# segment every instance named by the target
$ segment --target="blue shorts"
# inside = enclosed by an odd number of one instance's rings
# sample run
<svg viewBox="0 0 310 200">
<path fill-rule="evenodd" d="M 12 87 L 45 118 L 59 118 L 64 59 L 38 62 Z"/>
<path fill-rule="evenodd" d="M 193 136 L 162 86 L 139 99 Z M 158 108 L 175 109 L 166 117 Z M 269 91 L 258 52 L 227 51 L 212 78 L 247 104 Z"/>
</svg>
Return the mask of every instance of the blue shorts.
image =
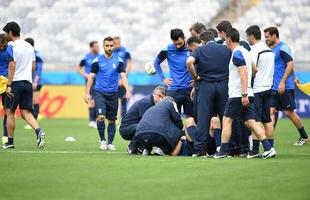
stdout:
<svg viewBox="0 0 310 200">
<path fill-rule="evenodd" d="M 296 109 L 295 98 L 295 90 L 293 89 L 288 89 L 290 90 L 285 90 L 284 94 L 280 95 L 279 96 L 278 91 L 274 90 L 272 90 L 272 94 L 271 107 L 273 107 L 277 109 L 278 110 L 292 110 Z"/>
<path fill-rule="evenodd" d="M 270 111 L 272 95 L 272 91 L 270 90 L 266 90 L 268 91 L 265 91 L 257 93 L 254 94 L 254 105 L 257 119 L 256 117 L 256 119 L 258 122 L 267 123 L 271 122 Z"/>
<path fill-rule="evenodd" d="M 173 97 L 177 105 L 178 109 L 178 110 L 181 114 L 181 109 L 183 105 L 184 114 L 191 117 L 194 117 L 193 104 L 193 103 L 190 97 L 191 88 L 183 88 L 185 89 L 169 90 L 168 89 L 167 95 Z"/>
<path fill-rule="evenodd" d="M 116 93 L 108 94 L 104 94 L 96 90 L 94 90 L 95 96 L 94 97 L 95 102 L 96 114 L 98 116 L 100 115 L 104 115 L 107 119 L 111 120 L 115 120 L 117 119 L 118 105 L 118 94 Z"/>
<path fill-rule="evenodd" d="M 12 84 L 11 89 L 12 87 L 12 92 L 14 96 L 11 98 L 6 97 L 5 102 L 5 108 L 15 111 L 17 109 L 18 105 L 20 109 L 25 110 L 32 112 L 32 111 L 33 91 L 31 82 L 26 81 L 13 81 Z"/>
<path fill-rule="evenodd" d="M 250 105 L 247 107 L 242 106 L 241 97 L 237 97 L 235 98 L 229 98 L 226 104 L 225 109 L 224 116 L 236 120 L 240 120 L 244 122 L 251 119 L 255 120 L 256 118 L 254 106 L 253 101 L 253 97 L 249 97 Z"/>
</svg>

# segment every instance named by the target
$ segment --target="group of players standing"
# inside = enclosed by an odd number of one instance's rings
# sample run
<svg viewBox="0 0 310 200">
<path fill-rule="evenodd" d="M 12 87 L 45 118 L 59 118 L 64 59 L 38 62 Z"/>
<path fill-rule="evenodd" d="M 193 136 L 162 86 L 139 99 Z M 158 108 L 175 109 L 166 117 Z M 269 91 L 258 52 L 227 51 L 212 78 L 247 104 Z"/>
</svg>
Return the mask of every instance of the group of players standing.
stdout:
<svg viewBox="0 0 310 200">
<path fill-rule="evenodd" d="M 276 112 L 281 110 L 294 124 L 298 130 L 300 136 L 295 145 L 305 145 L 308 141 L 308 137 L 299 117 L 294 111 L 296 107 L 294 94 L 295 83 L 300 81 L 294 76 L 293 59 L 289 47 L 279 39 L 279 30 L 275 27 L 264 28 L 265 44 L 261 39 L 261 29 L 256 25 L 251 26 L 246 29 L 247 41 L 241 41 L 238 30 L 232 27 L 230 21 L 222 21 L 216 26 L 217 30 L 211 29 L 206 29 L 202 23 L 196 23 L 190 29 L 192 36 L 186 41 L 183 31 L 179 29 L 173 29 L 170 34 L 172 43 L 159 53 L 154 62 L 154 66 L 158 75 L 167 87 L 157 87 L 151 96 L 136 102 L 128 111 L 122 119 L 120 133 L 123 138 L 131 141 L 128 147 L 129 154 L 138 154 L 149 155 L 153 147 L 157 147 L 153 154 L 162 155 L 184 155 L 196 157 L 203 156 L 218 158 L 226 158 L 230 156 L 240 156 L 250 158 L 268 158 L 275 157 L 274 141 L 276 120 Z M 160 63 L 167 59 L 169 68 L 169 78 L 164 77 Z M 180 113 L 183 109 L 186 118 L 185 127 L 183 127 Z M 258 154 L 260 142 L 265 150 L 262 155 Z M 250 150 L 249 138 L 252 134 L 252 147 Z"/>
</svg>

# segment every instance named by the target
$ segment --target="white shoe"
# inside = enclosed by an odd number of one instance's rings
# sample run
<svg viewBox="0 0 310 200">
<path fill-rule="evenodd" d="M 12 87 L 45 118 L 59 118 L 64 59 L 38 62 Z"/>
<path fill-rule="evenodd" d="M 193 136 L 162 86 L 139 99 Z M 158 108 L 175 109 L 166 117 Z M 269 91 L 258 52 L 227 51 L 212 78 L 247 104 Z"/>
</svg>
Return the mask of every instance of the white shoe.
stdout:
<svg viewBox="0 0 310 200">
<path fill-rule="evenodd" d="M 97 123 L 94 121 L 90 121 L 89 123 L 89 127 L 92 128 L 97 129 Z"/>
<path fill-rule="evenodd" d="M 154 152 L 154 155 L 163 156 L 167 155 L 162 151 L 163 150 L 157 147 Z"/>
<path fill-rule="evenodd" d="M 308 143 L 308 138 L 301 138 L 293 145 L 298 146 L 302 146 Z"/>
<path fill-rule="evenodd" d="M 46 141 L 46 133 L 42 131 L 41 131 L 38 136 L 37 141 L 37 146 L 39 149 L 43 149 L 45 147 Z"/>
<path fill-rule="evenodd" d="M 102 150 L 107 150 L 108 148 L 108 144 L 107 146 L 106 141 L 102 140 L 104 141 L 101 141 L 100 148 Z"/>
<path fill-rule="evenodd" d="M 149 150 L 145 149 L 143 149 L 142 155 L 145 156 L 151 155 L 150 154 Z"/>
<path fill-rule="evenodd" d="M 27 130 L 31 130 L 33 128 L 28 124 L 24 126 L 24 129 Z"/>
<path fill-rule="evenodd" d="M 116 151 L 117 150 L 115 146 L 116 145 L 110 144 L 108 144 L 107 149 L 112 151 Z"/>
<path fill-rule="evenodd" d="M 7 142 L 8 144 L 8 137 L 7 136 L 3 136 L 2 139 L 2 145 L 6 144 Z"/>
<path fill-rule="evenodd" d="M 276 156 L 276 152 L 274 148 L 272 148 L 268 151 L 266 151 L 262 154 L 262 158 L 264 159 L 271 158 Z"/>
</svg>

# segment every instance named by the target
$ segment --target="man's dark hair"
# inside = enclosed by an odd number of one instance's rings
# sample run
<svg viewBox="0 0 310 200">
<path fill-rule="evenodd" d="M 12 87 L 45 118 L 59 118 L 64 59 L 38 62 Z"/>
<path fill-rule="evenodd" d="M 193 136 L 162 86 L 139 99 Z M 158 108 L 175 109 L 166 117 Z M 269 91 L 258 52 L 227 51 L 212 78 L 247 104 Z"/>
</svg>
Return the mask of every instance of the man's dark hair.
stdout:
<svg viewBox="0 0 310 200">
<path fill-rule="evenodd" d="M 7 33 L 12 32 L 13 36 L 15 37 L 20 36 L 20 31 L 21 31 L 20 27 L 16 22 L 12 21 L 13 22 L 9 22 L 4 26 L 3 31 Z"/>
<path fill-rule="evenodd" d="M 216 29 L 220 32 L 225 32 L 225 34 L 227 30 L 231 28 L 232 28 L 232 26 L 230 22 L 226 20 L 224 20 L 220 22 L 216 27 Z"/>
<path fill-rule="evenodd" d="M 8 37 L 7 39 L 6 34 L 2 33 L 0 35 L 0 43 L 5 44 L 3 43 L 8 43 Z"/>
<path fill-rule="evenodd" d="M 200 22 L 198 22 L 194 23 L 190 28 L 189 31 L 190 31 L 194 30 L 197 34 L 201 34 L 202 32 L 206 31 L 206 28 L 204 24 Z"/>
<path fill-rule="evenodd" d="M 253 26 L 248 27 L 245 32 L 246 32 L 246 34 L 250 36 L 251 35 L 253 35 L 256 40 L 261 40 L 261 31 L 259 27 L 260 26 L 255 25 L 251 25 Z"/>
<path fill-rule="evenodd" d="M 201 42 L 201 40 L 196 36 L 192 36 L 188 38 L 186 43 L 188 44 L 186 45 L 189 45 L 193 43 L 195 43 L 200 44 Z"/>
<path fill-rule="evenodd" d="M 209 30 L 202 32 L 199 37 L 199 39 L 206 43 L 207 42 L 214 40 L 214 36 L 212 32 L 213 31 L 207 31 Z"/>
<path fill-rule="evenodd" d="M 111 36 L 107 36 L 109 37 L 104 38 L 103 43 L 106 41 L 110 42 L 113 41 L 114 41 L 112 37 Z"/>
<path fill-rule="evenodd" d="M 276 37 L 279 38 L 279 32 L 277 28 L 278 27 L 269 27 L 265 29 L 264 30 L 265 34 L 267 32 L 271 35 L 277 34 L 276 35 Z"/>
<path fill-rule="evenodd" d="M 235 42 L 239 43 L 240 37 L 238 30 L 234 28 L 231 28 L 227 30 L 226 33 L 226 38 L 229 38 L 233 41 L 231 42 Z"/>
<path fill-rule="evenodd" d="M 175 41 L 176 40 L 181 37 L 183 40 L 185 37 L 183 31 L 181 29 L 175 28 L 177 29 L 173 29 L 170 31 L 170 35 L 171 39 Z"/>
<path fill-rule="evenodd" d="M 32 44 L 30 45 L 34 47 L 34 42 L 33 38 L 29 38 L 31 37 L 25 39 L 25 41 L 29 43 L 30 44 Z"/>
<path fill-rule="evenodd" d="M 90 49 L 91 48 L 97 43 L 99 42 L 96 41 L 91 41 L 89 44 Z"/>
<path fill-rule="evenodd" d="M 218 37 L 218 31 L 217 33 L 216 29 L 212 28 L 208 28 L 207 30 L 212 32 L 214 36 L 214 37 Z"/>
</svg>

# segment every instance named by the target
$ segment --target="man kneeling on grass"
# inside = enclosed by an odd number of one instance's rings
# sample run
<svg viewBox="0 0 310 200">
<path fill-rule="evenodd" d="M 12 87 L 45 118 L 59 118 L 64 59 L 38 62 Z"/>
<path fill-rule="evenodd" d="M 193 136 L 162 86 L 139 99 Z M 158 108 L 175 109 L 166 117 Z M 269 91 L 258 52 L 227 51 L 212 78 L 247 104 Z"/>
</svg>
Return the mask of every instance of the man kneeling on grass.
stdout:
<svg viewBox="0 0 310 200">
<path fill-rule="evenodd" d="M 119 131 L 123 139 L 128 140 L 130 141 L 135 135 L 136 129 L 143 115 L 148 109 L 156 104 L 162 100 L 166 95 L 167 91 L 165 87 L 161 86 L 157 86 L 154 90 L 152 94 L 134 103 L 123 117 L 121 123 Z"/>
<path fill-rule="evenodd" d="M 135 136 L 134 137 L 129 145 L 128 150 L 128 154 L 137 154 L 138 147 L 143 149 L 143 155 L 150 155 L 153 147 L 157 147 L 154 154 L 161 155 L 170 155 L 177 144 L 183 133 L 182 129 L 183 125 L 181 117 L 179 113 L 175 102 L 173 98 L 167 95 L 163 100 L 147 110 L 144 114 L 137 127 Z"/>
</svg>

